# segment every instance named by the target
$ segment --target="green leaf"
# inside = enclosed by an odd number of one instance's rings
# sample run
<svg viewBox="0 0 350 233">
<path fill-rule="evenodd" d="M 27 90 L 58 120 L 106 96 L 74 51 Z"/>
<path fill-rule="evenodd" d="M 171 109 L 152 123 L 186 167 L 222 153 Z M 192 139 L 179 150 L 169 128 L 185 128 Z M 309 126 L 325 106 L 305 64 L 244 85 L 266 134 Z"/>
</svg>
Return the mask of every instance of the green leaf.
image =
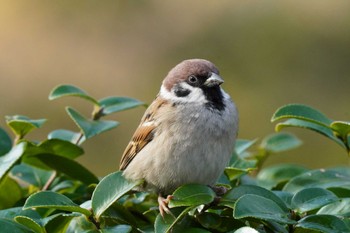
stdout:
<svg viewBox="0 0 350 233">
<path fill-rule="evenodd" d="M 281 199 L 287 207 L 288 209 L 292 209 L 291 205 L 292 197 L 293 199 L 293 194 L 288 192 L 283 191 L 279 191 L 277 190 L 272 192 Z"/>
<path fill-rule="evenodd" d="M 71 85 L 59 85 L 53 89 L 49 95 L 49 100 L 52 100 L 60 98 L 66 96 L 73 96 L 80 97 L 89 101 L 96 105 L 99 105 L 98 101 L 93 98 L 94 97 L 89 96 L 86 92 L 79 88 L 75 86 Z"/>
<path fill-rule="evenodd" d="M 101 233 L 114 233 L 118 232 L 119 233 L 128 233 L 132 231 L 132 227 L 128 225 L 116 225 L 118 226 L 108 227 L 110 228 L 105 228 L 100 230 Z"/>
<path fill-rule="evenodd" d="M 263 149 L 269 153 L 277 153 L 293 149 L 300 146 L 303 143 L 297 137 L 292 134 L 288 133 L 276 133 L 268 136 L 263 139 L 259 147 Z"/>
<path fill-rule="evenodd" d="M 278 207 L 287 213 L 288 209 L 284 202 L 275 194 L 273 192 L 258 186 L 252 185 L 240 185 L 240 186 L 233 188 L 222 197 L 219 205 L 227 206 L 233 208 L 237 200 L 243 196 L 247 194 L 252 194 L 263 197 L 272 201 L 277 205 L 280 206 Z"/>
<path fill-rule="evenodd" d="M 331 123 L 331 127 L 337 134 L 338 135 L 342 138 L 346 138 L 350 133 L 350 122 L 340 121 L 335 121 Z"/>
<path fill-rule="evenodd" d="M 281 119 L 292 118 L 299 119 L 315 123 L 329 128 L 332 121 L 322 113 L 315 109 L 311 107 L 305 105 L 299 104 L 290 104 L 281 107 L 274 113 L 272 118 L 271 121 L 273 122 Z"/>
<path fill-rule="evenodd" d="M 320 208 L 323 206 L 328 204 L 339 200 L 337 196 L 331 192 L 325 189 L 319 188 L 306 188 L 302 190 L 301 190 L 295 194 L 293 198 L 291 203 L 294 210 L 300 213 L 302 213 Z"/>
<path fill-rule="evenodd" d="M 35 186 L 36 187 L 42 188 L 46 183 L 52 174 L 52 171 L 49 171 L 41 169 L 36 168 L 23 163 L 22 164 L 16 165 L 11 171 L 11 175 L 15 177 L 19 180 L 24 181 L 24 182 Z"/>
<path fill-rule="evenodd" d="M 334 135 L 333 131 L 328 127 L 311 122 L 305 121 L 306 120 L 293 119 L 289 119 L 281 123 L 278 123 L 275 128 L 276 131 L 280 131 L 282 129 L 286 127 L 296 127 L 308 129 L 316 132 L 331 139 L 343 147 L 344 147 L 344 143 L 338 138 Z"/>
<path fill-rule="evenodd" d="M 339 216 L 350 217 L 350 198 L 343 198 L 336 202 L 323 206 L 317 213 L 318 214 L 326 214 Z"/>
<path fill-rule="evenodd" d="M 33 233 L 33 231 L 32 231 L 27 228 L 26 228 L 22 225 L 11 220 L 5 219 L 0 218 L 0 222 L 1 230 L 2 232 L 15 233 Z"/>
<path fill-rule="evenodd" d="M 154 223 L 154 225 L 155 233 L 162 233 L 179 232 L 183 232 L 190 227 L 186 226 L 185 227 L 177 225 L 188 213 L 190 211 L 194 208 L 192 207 L 188 207 L 184 209 L 180 207 L 181 208 L 176 208 L 171 210 L 174 215 L 165 214 L 164 218 L 159 214 L 158 214 Z"/>
<path fill-rule="evenodd" d="M 22 209 L 22 207 L 14 207 L 12 208 L 0 210 L 0 218 L 12 220 L 14 217 L 19 216 L 26 216 L 35 219 L 40 219 L 41 217 L 37 212 L 31 209 L 25 210 Z"/>
<path fill-rule="evenodd" d="M 65 157 L 53 154 L 37 154 L 32 156 L 30 156 L 39 160 L 46 165 L 54 170 L 56 170 L 65 174 L 71 177 L 71 178 L 79 180 L 86 184 L 98 183 L 98 178 L 91 172 L 86 168 L 79 163 L 75 161 Z"/>
<path fill-rule="evenodd" d="M 0 127 L 0 156 L 1 156 L 7 153 L 11 150 L 12 145 L 12 141 L 11 139 L 5 130 Z"/>
<path fill-rule="evenodd" d="M 257 140 L 249 140 L 241 139 L 237 139 L 235 145 L 235 150 L 237 154 L 237 155 L 241 155 L 242 154 L 249 148 L 256 143 Z"/>
<path fill-rule="evenodd" d="M 36 233 L 46 233 L 45 229 L 39 223 L 33 219 L 29 217 L 25 216 L 17 216 L 16 218 L 15 216 L 15 221 L 25 226 L 30 229 Z"/>
<path fill-rule="evenodd" d="M 99 104 L 103 110 L 102 113 L 103 115 L 107 115 L 113 113 L 126 110 L 129 109 L 134 108 L 141 105 L 145 105 L 144 103 L 132 98 L 124 97 L 109 97 L 99 100 Z"/>
<path fill-rule="evenodd" d="M 206 229 L 216 232 L 232 232 L 233 229 L 237 229 L 237 227 L 245 225 L 241 222 L 242 221 L 237 220 L 230 216 L 223 216 L 223 214 L 219 215 L 218 213 L 208 212 L 201 212 L 200 214 L 196 215 L 196 220 Z M 207 211 L 212 211 L 212 209 L 211 209 Z"/>
<path fill-rule="evenodd" d="M 69 115 L 73 120 L 76 124 L 82 131 L 87 139 L 116 127 L 119 123 L 115 121 L 95 120 L 91 120 L 87 119 L 78 112 L 72 108 L 68 107 L 66 110 Z"/>
<path fill-rule="evenodd" d="M 246 169 L 231 167 L 226 167 L 224 171 L 225 174 L 230 181 L 236 180 L 237 179 L 244 175 L 245 175 L 252 171 L 256 169 L 257 168 L 244 168 Z"/>
<path fill-rule="evenodd" d="M 24 205 L 23 209 L 38 208 L 49 208 L 66 211 L 75 212 L 81 213 L 87 216 L 91 216 L 91 212 L 89 210 L 82 208 L 73 202 L 67 197 L 61 194 L 49 191 L 43 191 L 34 194 L 29 197 L 26 201 Z"/>
<path fill-rule="evenodd" d="M 23 198 L 22 191 L 22 190 L 18 183 L 14 180 L 8 176 L 1 182 L 0 187 L 0 209 L 10 208 Z"/>
<path fill-rule="evenodd" d="M 271 189 L 276 187 L 281 184 L 285 183 L 294 177 L 299 175 L 309 170 L 307 168 L 298 165 L 288 164 L 280 164 L 278 165 L 277 165 L 265 168 L 258 173 L 257 177 L 257 181 L 259 185 L 267 189 Z"/>
<path fill-rule="evenodd" d="M 333 187 L 341 187 L 350 189 L 350 176 L 336 171 L 320 169 L 306 172 L 300 175 L 293 178 L 284 186 L 283 190 L 288 192 L 295 193 L 305 188 L 317 187 L 326 189 Z"/>
<path fill-rule="evenodd" d="M 39 147 L 45 151 L 45 153 L 48 153 L 62 156 L 67 158 L 74 159 L 78 157 L 84 153 L 84 150 L 80 147 L 70 142 L 64 140 L 56 139 L 50 139 L 43 141 L 40 145 L 39 143 Z"/>
<path fill-rule="evenodd" d="M 43 219 L 44 225 L 47 233 L 58 233 L 69 232 L 67 229 L 70 223 L 73 219 L 76 219 L 82 216 L 81 214 L 75 213 L 69 213 L 71 214 L 63 213 L 59 213 L 57 214 L 51 215 Z M 84 218 L 86 219 L 85 215 Z"/>
<path fill-rule="evenodd" d="M 213 190 L 209 187 L 205 185 L 195 184 L 187 184 L 182 186 L 175 190 L 173 194 L 173 198 L 170 200 L 169 205 L 170 208 L 184 206 L 196 206 L 204 204 L 207 204 L 213 201 L 216 195 L 215 194 Z"/>
<path fill-rule="evenodd" d="M 289 218 L 289 212 L 284 210 L 275 202 L 271 200 L 264 197 L 252 194 L 246 194 L 239 198 L 236 202 L 234 208 L 234 214 L 233 212 L 234 217 L 238 219 L 247 218 L 253 218 L 263 220 L 265 221 L 268 220 L 274 221 L 279 223 L 290 224 L 294 224 L 295 222 Z"/>
<path fill-rule="evenodd" d="M 117 202 L 115 202 L 101 215 L 100 219 L 104 219 L 105 221 L 112 220 L 119 223 L 126 224 L 134 226 L 136 226 L 138 225 L 134 215 L 129 211 L 129 208 L 127 208 L 123 205 Z"/>
<path fill-rule="evenodd" d="M 40 128 L 46 121 L 46 119 L 41 119 L 33 120 L 25 116 L 21 115 L 17 115 L 13 116 L 6 116 L 6 120 L 7 124 L 15 134 L 16 135 L 20 138 L 22 138 L 27 134 L 33 130 L 37 128 Z"/>
<path fill-rule="evenodd" d="M 309 215 L 299 221 L 296 226 L 298 228 L 302 228 L 310 230 L 314 230 L 319 231 L 325 233 L 333 233 L 350 232 L 350 230 L 343 221 L 336 217 L 332 215 Z"/>
<path fill-rule="evenodd" d="M 80 144 L 86 140 L 85 136 L 82 136 L 81 133 L 75 132 L 69 130 L 59 129 L 60 130 L 55 130 L 50 133 L 49 132 L 48 139 L 58 139 L 68 141 L 74 144 L 78 143 Z"/>
<path fill-rule="evenodd" d="M 201 225 L 207 229 L 209 228 L 212 229 L 216 229 L 219 227 L 222 222 L 222 221 L 221 217 L 217 214 L 208 212 L 204 212 L 200 214 L 199 214 L 196 218 Z"/>
<path fill-rule="evenodd" d="M 1 157 L 0 158 L 0 183 L 5 178 L 7 174 L 10 170 L 21 158 L 24 153 L 25 147 L 26 147 L 26 143 L 24 142 L 22 142 L 13 147 L 7 154 Z"/>
<path fill-rule="evenodd" d="M 108 175 L 102 179 L 95 189 L 92 196 L 92 208 L 94 212 L 96 219 L 99 219 L 102 214 L 116 201 L 124 195 L 135 187 L 143 182 L 142 180 L 136 182 L 132 182 L 128 181 L 122 176 L 122 172 L 120 171 Z"/>
<path fill-rule="evenodd" d="M 175 220 L 174 217 L 168 214 L 165 215 L 164 218 L 159 214 L 156 219 L 154 223 L 154 225 L 155 233 L 161 233 L 168 232 L 171 228 L 172 225 Z"/>
</svg>

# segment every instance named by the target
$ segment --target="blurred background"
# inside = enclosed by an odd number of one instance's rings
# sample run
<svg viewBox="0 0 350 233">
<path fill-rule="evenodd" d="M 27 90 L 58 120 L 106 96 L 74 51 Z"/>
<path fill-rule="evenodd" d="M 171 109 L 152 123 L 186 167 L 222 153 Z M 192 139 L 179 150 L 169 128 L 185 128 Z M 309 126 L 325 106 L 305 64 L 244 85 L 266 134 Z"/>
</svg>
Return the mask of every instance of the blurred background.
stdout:
<svg viewBox="0 0 350 233">
<path fill-rule="evenodd" d="M 60 84 L 74 84 L 98 99 L 108 96 L 128 96 L 150 103 L 158 92 L 161 82 L 169 70 L 183 59 L 194 58 L 204 58 L 212 61 L 218 66 L 225 81 L 223 87 L 235 101 L 240 111 L 240 138 L 249 139 L 261 138 L 274 132 L 274 124 L 270 123 L 271 116 L 278 107 L 290 103 L 302 103 L 315 107 L 333 119 L 350 121 L 350 13 L 350 1 L 345 0 L 329 1 L 254 1 L 234 1 L 230 0 L 212 1 L 193 0 L 167 1 L 140 0 L 136 1 L 31 1 L 9 0 L 0 2 L 0 117 L 0 126 L 7 130 L 4 115 L 24 114 L 34 119 L 45 118 L 49 120 L 43 127 L 30 135 L 31 139 L 43 140 L 50 131 L 58 128 L 77 129 L 65 112 L 65 106 L 71 106 L 87 116 L 92 112 L 91 105 L 82 99 L 64 98 L 50 102 L 47 97 L 52 88 Z M 82 144 L 87 154 L 78 160 L 98 175 L 103 176 L 118 169 L 120 156 L 138 124 L 145 109 L 143 107 L 112 115 L 109 119 L 120 121 L 121 126 Z M 315 133 L 299 129 L 289 129 L 304 141 L 303 147 L 268 159 L 266 165 L 284 162 L 301 164 L 311 168 L 329 167 L 349 164 L 346 153 L 335 143 Z"/>
</svg>

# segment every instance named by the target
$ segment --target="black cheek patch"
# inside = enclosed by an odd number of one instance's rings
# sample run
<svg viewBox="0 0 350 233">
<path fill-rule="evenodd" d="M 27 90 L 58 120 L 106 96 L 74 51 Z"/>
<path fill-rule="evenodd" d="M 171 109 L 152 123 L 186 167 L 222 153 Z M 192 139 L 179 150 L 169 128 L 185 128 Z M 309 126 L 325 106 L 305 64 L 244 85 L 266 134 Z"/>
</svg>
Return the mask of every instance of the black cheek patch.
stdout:
<svg viewBox="0 0 350 233">
<path fill-rule="evenodd" d="M 188 96 L 191 92 L 191 91 L 182 87 L 178 86 L 176 88 L 175 86 L 174 92 L 177 97 L 184 97 Z"/>
</svg>

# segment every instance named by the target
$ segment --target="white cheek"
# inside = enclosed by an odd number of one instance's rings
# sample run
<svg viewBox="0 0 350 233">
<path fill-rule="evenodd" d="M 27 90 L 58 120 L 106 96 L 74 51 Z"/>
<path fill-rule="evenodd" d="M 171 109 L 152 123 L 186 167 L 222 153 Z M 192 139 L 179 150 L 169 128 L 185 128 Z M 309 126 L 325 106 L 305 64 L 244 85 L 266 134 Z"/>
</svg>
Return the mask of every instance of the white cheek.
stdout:
<svg viewBox="0 0 350 233">
<path fill-rule="evenodd" d="M 186 89 L 190 90 L 190 94 L 184 97 L 178 97 L 171 91 L 169 91 L 162 85 L 160 92 L 160 96 L 164 98 L 165 99 L 170 100 L 174 102 L 181 102 L 185 103 L 191 102 L 195 102 L 199 104 L 204 104 L 208 102 L 205 97 L 203 92 L 202 89 L 195 87 L 193 87 L 186 83 L 182 83 L 179 85 L 185 89 Z"/>
</svg>

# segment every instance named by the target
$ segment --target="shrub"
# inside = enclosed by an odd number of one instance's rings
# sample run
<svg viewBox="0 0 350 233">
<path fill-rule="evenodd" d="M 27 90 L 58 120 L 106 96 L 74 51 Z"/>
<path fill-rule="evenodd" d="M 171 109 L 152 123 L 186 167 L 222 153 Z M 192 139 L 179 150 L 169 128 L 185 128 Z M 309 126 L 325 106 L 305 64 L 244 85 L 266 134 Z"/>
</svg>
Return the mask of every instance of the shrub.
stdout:
<svg viewBox="0 0 350 233">
<path fill-rule="evenodd" d="M 80 97 L 92 103 L 94 107 L 91 119 L 87 118 L 70 106 L 65 109 L 78 128 L 77 132 L 61 129 L 51 132 L 46 140 L 39 142 L 27 140 L 25 135 L 45 124 L 45 119 L 33 119 L 19 115 L 6 117 L 7 124 L 15 135 L 13 142 L 5 130 L 0 128 L 0 224 L 2 232 L 33 232 L 37 233 L 74 232 L 199 232 L 277 232 L 281 233 L 294 232 L 350 232 L 350 169 L 346 167 L 312 170 L 297 165 L 281 164 L 262 169 L 263 162 L 271 155 L 295 148 L 301 144 L 300 140 L 290 133 L 280 132 L 269 135 L 261 140 L 238 140 L 229 165 L 216 185 L 225 187 L 228 191 L 218 198 L 212 189 L 204 185 L 190 184 L 178 188 L 173 194 L 174 198 L 169 203 L 173 215 L 166 215 L 164 219 L 159 215 L 155 194 L 143 192 L 135 193 L 131 190 L 142 182 L 127 182 L 119 171 L 110 174 L 100 180 L 89 170 L 75 160 L 84 153 L 80 145 L 86 140 L 117 126 L 118 122 L 101 119 L 110 114 L 143 105 L 139 100 L 123 97 L 108 97 L 98 101 L 79 88 L 69 85 L 62 85 L 55 88 L 49 95 L 50 100 L 68 96 Z M 276 125 L 277 132 L 286 127 L 300 127 L 312 130 L 326 136 L 343 147 L 348 155 L 350 150 L 350 123 L 343 121 L 333 121 L 315 109 L 304 105 L 294 104 L 284 106 L 276 111 L 272 118 L 273 122 L 278 120 L 283 121 Z"/>
</svg>

